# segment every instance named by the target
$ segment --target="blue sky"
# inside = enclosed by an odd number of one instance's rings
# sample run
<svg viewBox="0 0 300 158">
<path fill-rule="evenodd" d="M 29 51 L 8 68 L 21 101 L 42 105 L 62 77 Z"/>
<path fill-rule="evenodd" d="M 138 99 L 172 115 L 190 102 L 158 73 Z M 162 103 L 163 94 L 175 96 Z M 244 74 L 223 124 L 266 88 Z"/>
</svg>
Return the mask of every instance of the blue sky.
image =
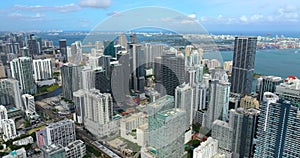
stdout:
<svg viewBox="0 0 300 158">
<path fill-rule="evenodd" d="M 189 18 L 201 24 L 209 31 L 276 31 L 298 31 L 300 24 L 300 0 L 236 0 L 176 0 L 125 0 L 24 0 L 13 0 L 9 1 L 1 2 L 0 7 L 0 31 L 11 31 L 52 30 L 90 30 L 98 24 L 113 15 L 115 16 L 120 15 L 126 10 L 147 6 L 156 6 L 169 8 L 180 12 Z M 156 15 L 161 13 L 152 13 Z M 186 26 L 182 25 L 183 29 Z"/>
</svg>

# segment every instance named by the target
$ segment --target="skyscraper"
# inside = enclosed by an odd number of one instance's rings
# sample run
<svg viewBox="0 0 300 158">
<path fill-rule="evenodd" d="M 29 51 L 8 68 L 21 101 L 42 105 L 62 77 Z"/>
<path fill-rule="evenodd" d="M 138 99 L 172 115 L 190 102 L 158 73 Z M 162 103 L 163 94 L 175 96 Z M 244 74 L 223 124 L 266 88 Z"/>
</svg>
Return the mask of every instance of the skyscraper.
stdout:
<svg viewBox="0 0 300 158">
<path fill-rule="evenodd" d="M 209 102 L 207 114 L 207 117 L 205 125 L 208 129 L 211 129 L 212 124 L 215 120 L 219 119 L 225 121 L 228 119 L 229 102 L 230 88 L 230 84 L 228 81 L 227 75 L 225 71 L 221 69 L 218 69 L 213 71 L 212 75 L 212 79 L 209 84 L 210 85 L 209 90 Z"/>
<path fill-rule="evenodd" d="M 32 55 L 36 55 L 41 54 L 41 43 L 34 37 L 36 36 L 31 36 L 31 38 L 27 41 L 30 54 Z"/>
<path fill-rule="evenodd" d="M 14 79 L 0 79 L 0 104 L 5 105 L 13 105 L 18 108 L 22 110 L 23 110 L 22 102 L 21 99 L 21 95 L 19 87 L 19 81 L 18 81 Z"/>
<path fill-rule="evenodd" d="M 218 144 L 219 150 L 220 152 L 225 154 L 228 155 L 232 155 L 232 143 L 233 139 L 232 138 L 233 130 L 230 126 L 230 124 L 224 121 L 219 120 L 215 120 L 212 125 L 212 135 L 211 135 L 214 139 L 218 140 Z"/>
<path fill-rule="evenodd" d="M 10 63 L 10 65 L 12 76 L 12 77 L 19 81 L 22 93 L 34 94 L 36 91 L 36 86 L 34 82 L 33 73 L 32 59 L 28 57 L 21 57 L 13 59 Z"/>
<path fill-rule="evenodd" d="M 142 50 L 142 45 L 135 43 L 131 43 L 130 42 L 128 52 L 129 50 L 130 65 L 131 73 L 132 71 L 131 77 L 130 88 L 134 90 L 140 94 L 144 94 L 145 78 L 145 53 L 143 49 Z"/>
<path fill-rule="evenodd" d="M 112 121 L 113 111 L 113 104 L 111 94 L 107 93 L 100 93 L 100 91 L 95 89 L 91 89 L 90 91 L 87 91 L 84 100 L 85 104 L 84 109 L 84 122 L 85 128 L 93 134 L 98 137 L 109 136 L 109 135 L 119 131 L 119 128 L 117 128 L 119 125 Z"/>
<path fill-rule="evenodd" d="M 149 137 L 149 141 L 146 146 L 142 150 L 142 158 L 147 157 L 150 155 L 157 158 L 166 157 L 181 157 L 183 153 L 185 127 L 181 125 L 186 123 L 185 111 L 175 108 L 174 107 L 174 97 L 167 95 L 161 98 L 160 98 L 154 102 L 149 104 L 147 107 L 148 113 L 148 123 Z"/>
<path fill-rule="evenodd" d="M 53 77 L 52 64 L 51 59 L 36 59 L 38 60 L 33 60 L 33 64 L 34 76 L 35 81 L 39 81 L 52 79 Z"/>
<path fill-rule="evenodd" d="M 70 64 L 68 64 L 61 67 L 62 85 L 62 95 L 65 99 L 72 100 L 73 98 L 73 92 L 74 92 L 80 89 L 81 87 L 80 82 L 81 84 L 81 71 L 83 67 L 81 66 Z"/>
<path fill-rule="evenodd" d="M 257 79 L 256 92 L 258 95 L 258 100 L 261 101 L 263 100 L 263 94 L 266 92 L 270 92 L 274 93 L 277 85 L 278 85 L 283 82 L 282 78 L 281 77 L 271 76 L 263 76 Z"/>
<path fill-rule="evenodd" d="M 285 99 L 286 100 L 291 101 L 294 106 L 300 106 L 300 80 L 298 79 L 294 76 L 289 76 L 284 82 L 279 85 L 276 86 L 276 89 L 275 94 L 277 94 L 281 99 Z"/>
<path fill-rule="evenodd" d="M 75 113 L 73 115 L 74 121 L 80 124 L 83 124 L 84 122 L 84 113 L 85 99 L 86 91 L 88 91 L 84 89 L 80 89 L 80 90 L 73 92 L 73 100 L 75 108 Z"/>
<path fill-rule="evenodd" d="M 87 90 L 95 88 L 95 71 L 89 66 L 84 66 L 81 72 L 81 82 L 80 80 L 81 84 L 80 87 L 83 89 Z"/>
<path fill-rule="evenodd" d="M 60 39 L 59 42 L 59 46 L 60 52 L 63 58 L 63 62 L 67 62 L 68 58 L 67 53 L 67 45 L 66 41 L 67 43 L 66 39 Z"/>
<path fill-rule="evenodd" d="M 147 43 L 144 45 L 145 57 L 145 68 L 149 69 L 153 69 L 155 64 L 154 63 L 154 59 L 155 57 L 159 57 L 163 55 L 164 48 L 167 46 L 163 44 L 157 44 Z"/>
<path fill-rule="evenodd" d="M 241 108 L 235 109 L 237 110 L 231 109 L 230 112 L 230 118 L 229 123 L 232 129 L 233 129 L 232 146 L 232 150 L 234 157 L 243 157 L 241 158 L 248 157 L 253 157 L 254 146 L 253 139 L 255 138 L 256 130 L 256 126 L 257 120 L 259 113 L 259 111 L 255 109 L 248 109 L 248 110 Z"/>
<path fill-rule="evenodd" d="M 264 95 L 264 101 L 261 105 L 261 113 L 258 120 L 257 143 L 254 156 L 258 158 L 271 157 L 281 158 L 282 157 L 291 157 L 295 158 L 300 157 L 300 150 L 299 146 L 300 140 L 300 128 L 299 107 L 289 101 L 280 99 L 278 101 L 278 96 L 267 91 Z"/>
<path fill-rule="evenodd" d="M 70 51 L 68 55 L 68 61 L 71 63 L 76 64 L 80 64 L 82 60 L 82 45 L 80 41 L 75 41 L 75 42 L 71 44 L 71 47 Z"/>
<path fill-rule="evenodd" d="M 173 53 L 171 54 L 167 54 L 163 56 L 162 55 L 162 60 L 161 65 L 162 63 L 160 78 L 161 76 L 162 84 L 166 90 L 166 94 L 174 96 L 176 87 L 181 84 L 184 83 L 185 79 L 185 72 L 184 74 L 185 64 L 184 57 L 182 54 L 177 56 Z"/>
<path fill-rule="evenodd" d="M 115 62 L 111 64 L 112 73 L 111 74 L 111 82 L 112 96 L 115 102 L 121 103 L 125 101 L 126 93 L 126 89 L 128 92 L 128 87 L 125 87 L 129 84 L 123 84 L 126 76 L 123 71 L 123 65 L 118 62 Z"/>
<path fill-rule="evenodd" d="M 231 82 L 231 92 L 236 93 L 243 95 L 251 94 L 254 69 L 254 64 L 256 51 L 257 39 L 256 37 L 236 37 L 235 39 L 234 46 L 233 65 L 232 69 Z"/>
<path fill-rule="evenodd" d="M 192 124 L 193 116 L 193 107 L 194 107 L 193 103 L 194 98 L 193 97 L 193 89 L 187 84 L 183 84 L 178 86 L 177 87 L 175 90 L 175 108 L 181 109 L 182 110 L 186 112 L 186 119 L 185 126 L 186 130 L 190 128 Z"/>
</svg>

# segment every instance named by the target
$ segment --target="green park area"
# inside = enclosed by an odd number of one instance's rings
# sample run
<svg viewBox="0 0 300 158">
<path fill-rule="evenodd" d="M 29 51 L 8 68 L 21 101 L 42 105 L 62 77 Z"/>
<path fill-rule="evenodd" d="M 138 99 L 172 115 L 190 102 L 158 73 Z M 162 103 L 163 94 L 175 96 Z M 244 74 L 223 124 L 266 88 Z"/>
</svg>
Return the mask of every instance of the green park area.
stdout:
<svg viewBox="0 0 300 158">
<path fill-rule="evenodd" d="M 38 87 L 38 93 L 36 94 L 40 94 L 54 91 L 55 90 L 60 87 L 59 86 L 58 84 L 54 84 L 52 85 L 46 86 Z"/>
</svg>

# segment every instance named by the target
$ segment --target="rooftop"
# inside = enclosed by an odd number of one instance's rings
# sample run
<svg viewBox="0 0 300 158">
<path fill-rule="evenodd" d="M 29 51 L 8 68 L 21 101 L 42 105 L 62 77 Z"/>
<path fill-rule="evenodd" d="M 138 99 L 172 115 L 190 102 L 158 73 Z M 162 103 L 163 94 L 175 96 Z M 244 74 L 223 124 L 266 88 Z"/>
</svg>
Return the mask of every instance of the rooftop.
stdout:
<svg viewBox="0 0 300 158">
<path fill-rule="evenodd" d="M 52 123 L 47 126 L 47 128 L 56 128 L 63 125 L 70 124 L 74 124 L 74 121 L 67 119 L 63 119 L 65 120 L 62 120 L 58 122 Z"/>
<path fill-rule="evenodd" d="M 48 153 L 50 153 L 56 151 L 60 149 L 64 149 L 61 145 L 55 144 L 50 144 L 52 145 L 47 145 L 46 147 L 45 145 L 41 148 Z"/>
<path fill-rule="evenodd" d="M 156 107 L 166 104 L 167 102 L 171 102 L 174 101 L 174 97 L 169 95 L 166 95 L 162 97 L 157 100 L 156 101 L 149 104 L 147 105 L 149 106 Z"/>
</svg>

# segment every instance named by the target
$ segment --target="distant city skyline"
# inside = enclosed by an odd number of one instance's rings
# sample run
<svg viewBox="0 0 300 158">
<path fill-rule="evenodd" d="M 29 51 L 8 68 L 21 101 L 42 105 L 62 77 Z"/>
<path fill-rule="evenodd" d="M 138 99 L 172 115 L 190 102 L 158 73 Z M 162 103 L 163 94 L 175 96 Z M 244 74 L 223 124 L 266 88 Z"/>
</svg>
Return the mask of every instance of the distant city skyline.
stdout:
<svg viewBox="0 0 300 158">
<path fill-rule="evenodd" d="M 239 1 L 237 0 L 216 0 L 208 1 L 192 0 L 183 2 L 167 0 L 163 2 L 159 1 L 149 1 L 151 0 L 142 1 L 132 0 L 126 3 L 115 0 L 78 0 L 52 1 L 48 0 L 40 1 L 36 0 L 28 1 L 14 0 L 16 1 L 7 1 L 0 6 L 0 20 L 5 22 L 0 27 L 0 31 L 26 31 L 39 30 L 43 31 L 48 30 L 60 30 L 69 31 L 90 30 L 98 24 L 113 15 L 117 16 L 121 16 L 124 11 L 136 8 L 148 6 L 155 6 L 173 9 L 185 15 L 192 20 L 194 20 L 202 25 L 209 31 L 244 31 L 248 32 L 255 31 L 269 31 L 273 32 L 290 31 L 297 31 L 300 21 L 300 2 L 295 0 L 289 0 L 275 4 L 274 1 L 268 0 Z M 182 20 L 178 19 L 178 22 L 182 23 L 182 27 L 185 27 L 186 18 Z M 167 17 L 157 20 L 168 20 L 168 15 L 164 15 Z M 163 14 L 154 12 L 151 14 Z"/>
</svg>

